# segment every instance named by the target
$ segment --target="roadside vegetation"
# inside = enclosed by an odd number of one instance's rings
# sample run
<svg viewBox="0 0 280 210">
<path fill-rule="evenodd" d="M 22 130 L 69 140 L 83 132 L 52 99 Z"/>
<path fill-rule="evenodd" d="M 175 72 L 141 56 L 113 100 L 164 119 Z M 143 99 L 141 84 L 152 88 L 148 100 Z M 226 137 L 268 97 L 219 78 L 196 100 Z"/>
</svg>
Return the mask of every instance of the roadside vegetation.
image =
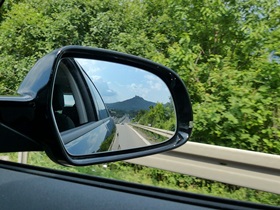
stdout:
<svg viewBox="0 0 280 210">
<path fill-rule="evenodd" d="M 275 154 L 280 154 L 280 41 L 280 9 L 279 0 L 260 1 L 256 0 L 213 0 L 120 0 L 52 0 L 48 1 L 34 0 L 11 0 L 5 2 L 0 14 L 0 95 L 14 95 L 22 79 L 39 58 L 57 48 L 67 45 L 81 45 L 111 49 L 144 57 L 167 66 L 178 73 L 188 88 L 194 111 L 194 128 L 191 141 Z M 41 153 L 30 153 L 29 164 L 96 175 L 165 187 L 249 201 L 280 205 L 280 196 L 272 194 L 169 172 L 121 162 L 111 163 L 105 168 L 100 165 L 95 166 L 66 168 L 52 163 Z M 165 115 L 160 114 L 164 108 L 159 104 L 134 120 L 152 124 L 168 130 L 174 127 L 174 119 L 162 121 Z M 156 122 L 148 123 L 148 117 Z"/>
<path fill-rule="evenodd" d="M 173 105 L 170 101 L 169 103 L 166 104 L 158 103 L 154 106 L 149 108 L 149 110 L 140 110 L 134 118 L 133 121 L 134 123 L 138 123 L 142 125 L 163 129 L 171 131 L 175 131 L 176 127 L 176 118 Z"/>
</svg>

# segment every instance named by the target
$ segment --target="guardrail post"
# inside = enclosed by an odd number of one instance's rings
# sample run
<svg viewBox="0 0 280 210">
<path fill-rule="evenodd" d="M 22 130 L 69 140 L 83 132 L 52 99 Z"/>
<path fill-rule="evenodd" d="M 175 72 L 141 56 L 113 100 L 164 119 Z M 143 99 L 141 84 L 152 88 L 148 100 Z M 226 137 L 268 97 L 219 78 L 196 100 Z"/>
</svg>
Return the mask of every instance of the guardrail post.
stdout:
<svg viewBox="0 0 280 210">
<path fill-rule="evenodd" d="M 19 152 L 18 155 L 18 163 L 20 163 L 27 164 L 28 156 L 28 152 Z"/>
</svg>

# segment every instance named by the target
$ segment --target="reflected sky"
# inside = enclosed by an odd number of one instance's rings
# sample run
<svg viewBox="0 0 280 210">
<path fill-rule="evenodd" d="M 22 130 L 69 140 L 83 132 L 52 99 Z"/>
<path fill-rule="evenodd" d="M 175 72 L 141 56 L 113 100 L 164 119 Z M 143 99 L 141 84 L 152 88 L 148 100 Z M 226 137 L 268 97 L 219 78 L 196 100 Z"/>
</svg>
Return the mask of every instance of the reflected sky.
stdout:
<svg viewBox="0 0 280 210">
<path fill-rule="evenodd" d="M 99 91 L 105 103 L 110 103 L 122 101 L 138 96 L 143 98 L 148 101 L 165 103 L 168 102 L 171 95 L 168 89 L 161 79 L 154 75 L 146 71 L 137 68 L 115 63 L 108 62 L 104 61 L 93 60 L 87 59 L 75 59 L 79 63 L 89 76 Z"/>
</svg>

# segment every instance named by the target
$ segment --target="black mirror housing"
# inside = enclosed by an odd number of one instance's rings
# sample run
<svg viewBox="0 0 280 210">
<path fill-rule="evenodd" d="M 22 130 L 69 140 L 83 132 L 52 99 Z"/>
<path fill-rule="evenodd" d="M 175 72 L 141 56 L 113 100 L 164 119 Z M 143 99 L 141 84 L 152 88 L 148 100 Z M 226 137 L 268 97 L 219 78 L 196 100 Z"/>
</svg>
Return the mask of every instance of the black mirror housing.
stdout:
<svg viewBox="0 0 280 210">
<path fill-rule="evenodd" d="M 18 89 L 19 96 L 11 97 L 0 97 L 0 130 L 6 131 L 18 136 L 12 138 L 23 143 L 16 150 L 20 151 L 25 150 L 44 150 L 51 159 L 56 162 L 65 165 L 89 165 L 99 163 L 128 159 L 157 153 L 173 149 L 182 145 L 188 140 L 191 134 L 193 122 L 193 118 L 192 109 L 188 93 L 183 82 L 175 72 L 161 65 L 142 58 L 113 51 L 108 50 L 77 46 L 67 46 L 50 53 L 38 61 L 28 74 Z M 168 140 L 158 144 L 154 144 L 144 147 L 132 148 L 125 150 L 76 155 L 69 153 L 66 149 L 62 139 L 62 133 L 58 130 L 57 121 L 53 108 L 53 97 L 58 68 L 61 61 L 66 58 L 85 59 L 91 59 L 119 64 L 141 69 L 158 77 L 163 81 L 169 90 L 172 97 L 176 115 L 176 129 L 173 136 Z M 7 144 L 2 150 L 8 151 L 13 150 L 11 146 Z M 13 119 L 8 119 L 5 115 L 11 114 Z M 86 80 L 81 72 L 78 72 L 82 79 Z M 74 132 L 82 132 L 78 126 Z M 5 138 L 10 138 L 12 134 L 6 134 Z"/>
</svg>

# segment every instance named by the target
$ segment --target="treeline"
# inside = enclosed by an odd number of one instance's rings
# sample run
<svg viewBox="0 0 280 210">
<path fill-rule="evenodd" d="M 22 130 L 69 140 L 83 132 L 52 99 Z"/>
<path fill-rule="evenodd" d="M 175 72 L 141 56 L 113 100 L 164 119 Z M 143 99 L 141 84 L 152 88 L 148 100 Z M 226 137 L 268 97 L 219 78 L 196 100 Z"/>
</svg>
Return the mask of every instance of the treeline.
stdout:
<svg viewBox="0 0 280 210">
<path fill-rule="evenodd" d="M 134 116 L 133 122 L 138 123 L 142 125 L 150 126 L 152 127 L 173 131 L 175 131 L 176 127 L 176 116 L 174 111 L 175 111 L 173 106 L 170 102 L 166 104 L 158 103 L 154 106 L 150 106 L 149 110 L 140 110 L 135 117 Z"/>
<path fill-rule="evenodd" d="M 94 0 L 52 0 L 48 1 L 34 0 L 13 0 L 4 2 L 4 7 L 0 12 L 0 94 L 13 94 L 28 71 L 40 57 L 56 48 L 66 45 L 81 45 L 105 48 L 141 56 L 163 64 L 176 71 L 181 77 L 187 86 L 192 100 L 194 113 L 194 130 L 191 140 L 194 141 L 276 154 L 280 154 L 280 96 L 280 72 L 279 61 L 280 37 L 279 0 L 268 0 L 264 2 L 256 0 L 245 1 L 241 0 L 200 0 Z"/>
</svg>

